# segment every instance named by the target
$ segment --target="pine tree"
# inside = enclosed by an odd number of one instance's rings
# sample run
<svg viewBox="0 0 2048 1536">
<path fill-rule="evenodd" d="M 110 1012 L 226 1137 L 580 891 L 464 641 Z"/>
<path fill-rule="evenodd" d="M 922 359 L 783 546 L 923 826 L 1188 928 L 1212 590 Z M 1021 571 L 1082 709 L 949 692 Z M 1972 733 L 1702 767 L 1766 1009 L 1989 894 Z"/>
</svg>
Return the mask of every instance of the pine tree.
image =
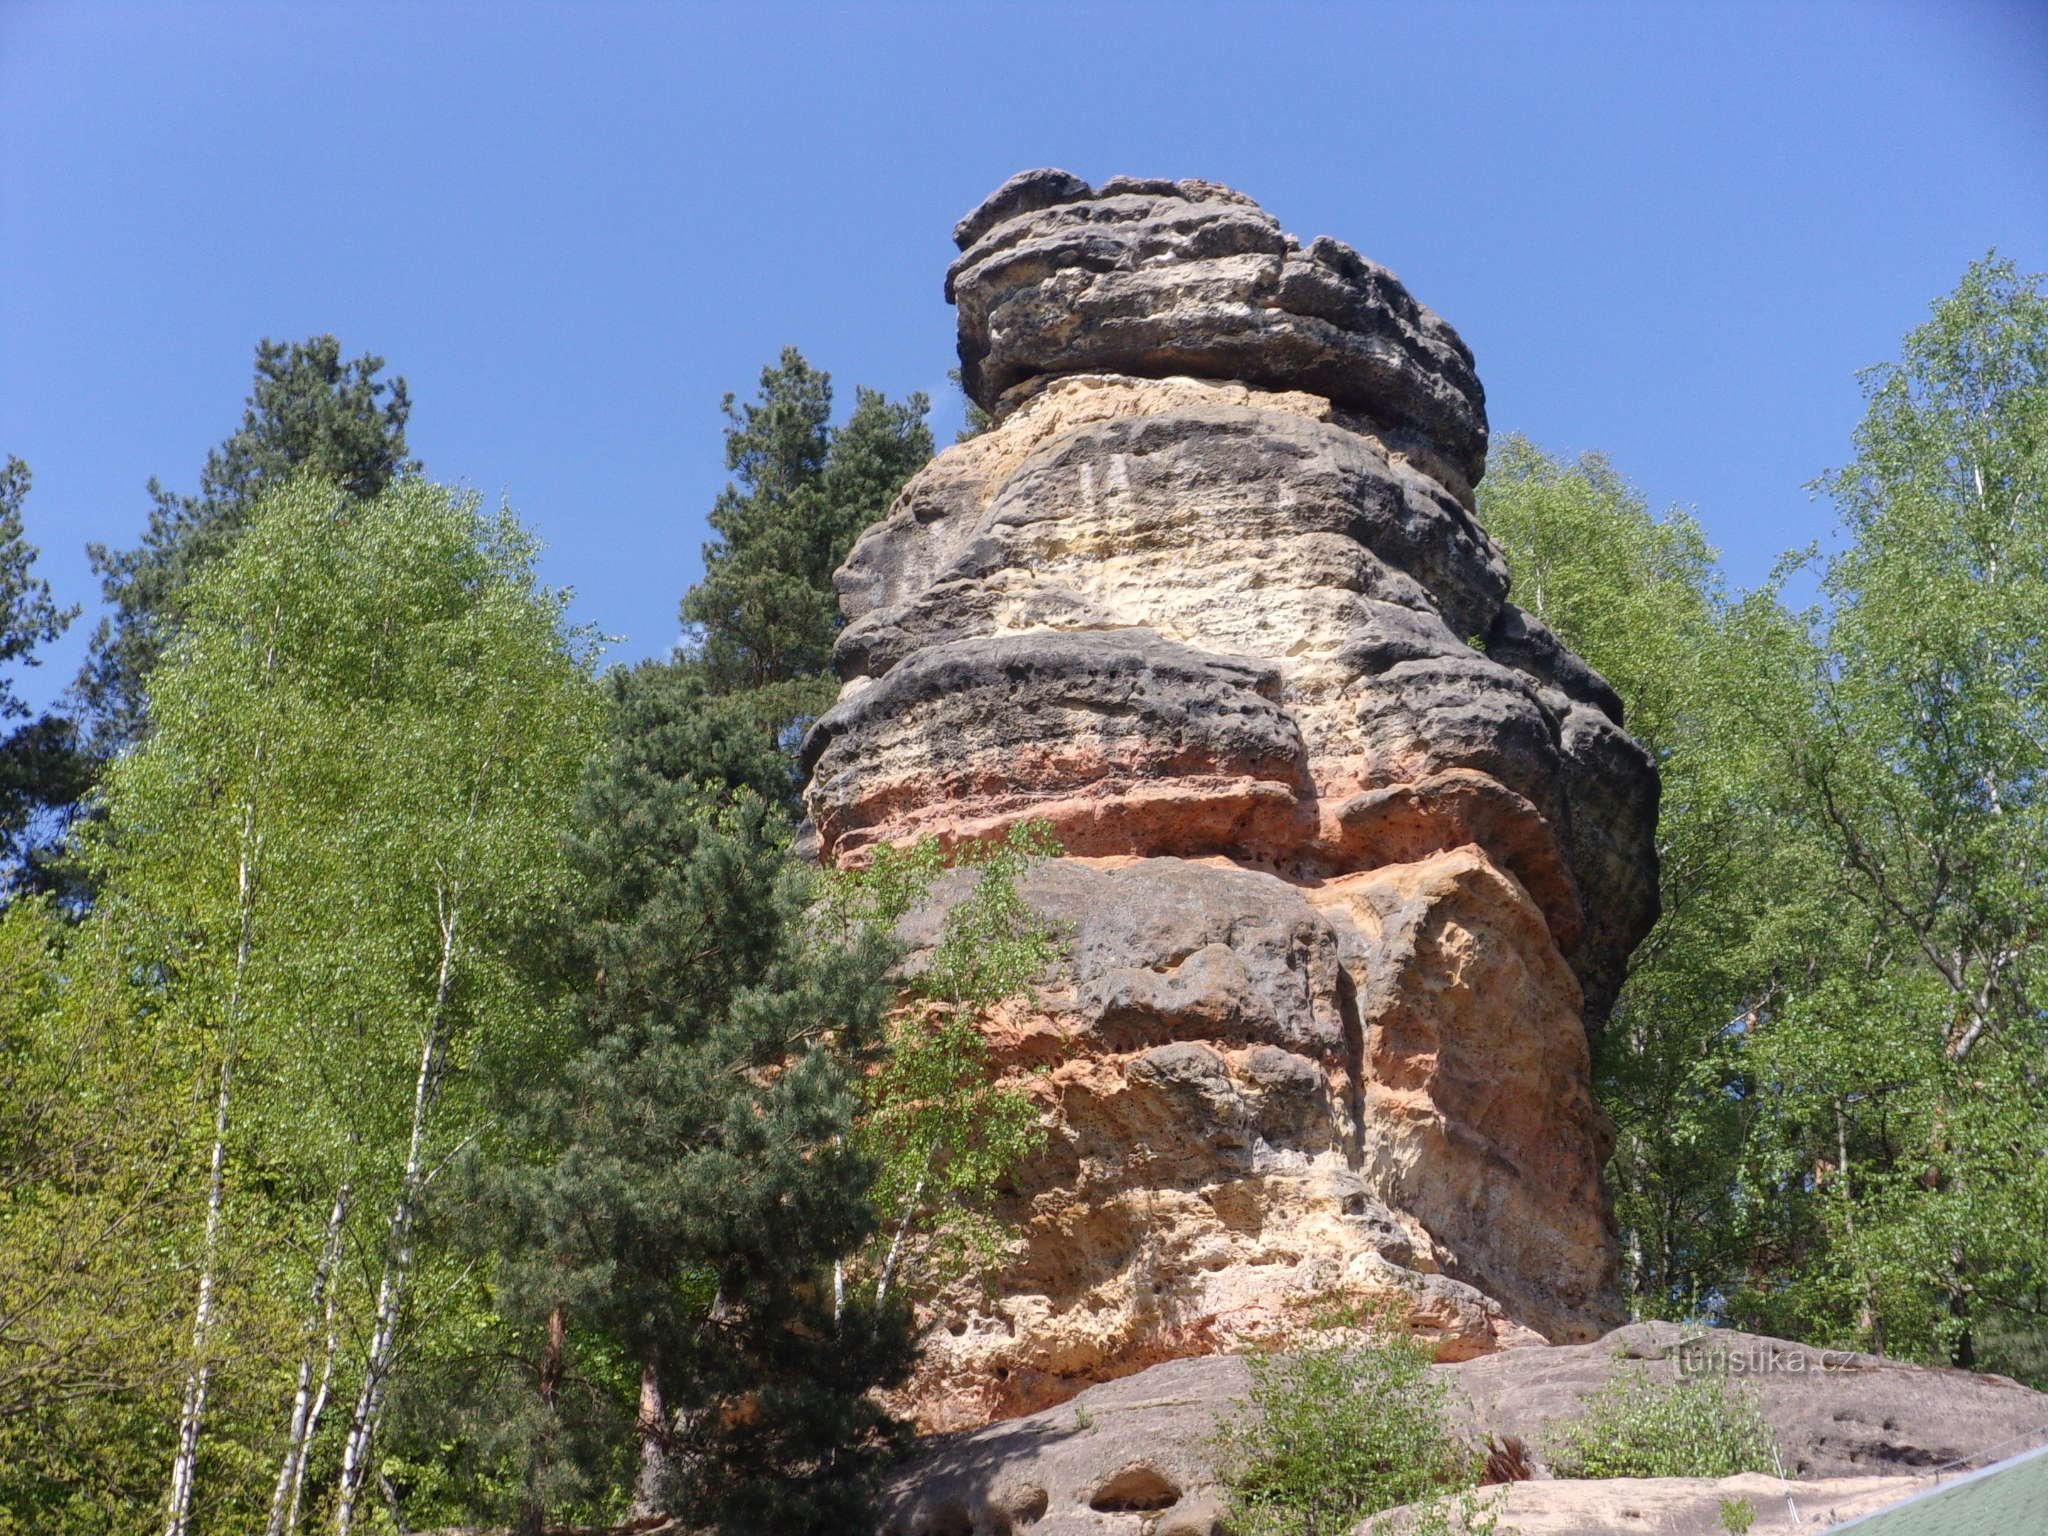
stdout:
<svg viewBox="0 0 2048 1536">
<path fill-rule="evenodd" d="M 70 720 L 54 712 L 37 713 L 17 694 L 12 677 L 0 677 L 0 813 L 0 891 L 19 879 L 34 847 L 52 828 L 47 824 L 84 791 L 86 777 Z M 57 638 L 77 614 L 77 608 L 59 609 L 47 582 L 31 574 L 39 551 L 26 539 L 21 510 L 32 481 L 29 467 L 11 455 L 0 466 L 0 665 L 37 666 L 37 648 Z"/>
<path fill-rule="evenodd" d="M 840 1532 L 862 1528 L 889 1425 L 869 1393 L 900 1378 L 910 1353 L 905 1314 L 891 1305 L 834 1308 L 830 1272 L 875 1230 L 870 1195 L 876 1169 L 854 1142 L 859 1069 L 879 1041 L 892 951 L 872 930 L 828 943 L 810 923 L 815 876 L 787 856 L 787 824 L 757 792 L 714 781 L 694 681 L 648 669 L 619 681 L 613 747 L 590 775 L 571 848 L 588 893 L 564 924 L 561 957 L 576 993 L 571 1051 L 560 1073 L 538 1092 L 521 1077 L 512 1141 L 526 1156 L 480 1174 L 479 1219 L 499 1254 L 497 1307 L 531 1342 L 523 1427 L 522 1522 L 535 1530 L 547 1505 L 607 1475 L 606 1436 L 587 1427 L 608 1410 L 615 1444 L 636 1420 L 640 1453 L 634 1503 L 729 1533 Z M 637 1394 L 604 1379 L 623 1360 L 638 1378 Z"/>
<path fill-rule="evenodd" d="M 404 379 L 380 380 L 384 359 L 369 354 L 344 362 L 336 337 L 322 334 L 294 344 L 262 340 L 256 350 L 254 380 L 240 429 L 207 455 L 197 496 L 174 494 L 152 478 L 148 488 L 153 504 L 141 544 L 119 551 L 98 542 L 87 547 L 110 611 L 96 628 L 88 660 L 74 686 L 88 722 L 93 750 L 102 757 L 136 740 L 145 726 L 144 682 L 175 630 L 179 595 L 199 574 L 234 546 L 260 493 L 305 469 L 358 502 L 376 497 L 395 479 L 421 467 L 407 456 L 405 432 L 411 404 Z"/>
<path fill-rule="evenodd" d="M 782 744 L 832 698 L 831 651 L 840 623 L 831 578 L 862 529 L 882 515 L 903 483 L 933 454 L 933 443 L 925 421 L 930 402 L 920 393 L 895 403 L 873 390 L 857 388 L 855 408 L 843 426 L 830 426 L 833 396 L 829 375 L 811 367 L 795 348 L 785 348 L 777 364 L 763 369 L 757 401 L 738 405 L 727 395 L 726 463 L 735 478 L 720 494 L 708 519 L 717 537 L 704 548 L 705 577 L 683 597 L 681 616 L 693 637 L 684 654 L 716 695 L 744 698 L 760 729 Z"/>
</svg>

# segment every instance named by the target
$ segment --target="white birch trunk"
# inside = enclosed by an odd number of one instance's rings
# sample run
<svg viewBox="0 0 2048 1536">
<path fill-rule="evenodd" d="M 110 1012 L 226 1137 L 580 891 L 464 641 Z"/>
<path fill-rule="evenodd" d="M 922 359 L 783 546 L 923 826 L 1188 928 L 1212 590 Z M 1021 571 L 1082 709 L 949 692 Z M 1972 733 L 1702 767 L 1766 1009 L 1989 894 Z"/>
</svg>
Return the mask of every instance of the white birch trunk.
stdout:
<svg viewBox="0 0 2048 1536">
<path fill-rule="evenodd" d="M 406 1281 L 414 1255 L 414 1225 L 424 1180 L 427 1130 L 445 1066 L 445 1010 L 451 987 L 459 909 L 451 892 L 444 900 L 440 917 L 441 949 L 434 1004 L 423 1041 L 414 1097 L 407 1159 L 387 1227 L 386 1258 L 380 1281 L 371 1344 L 365 1360 L 364 1377 L 343 1449 L 335 1522 L 336 1536 L 350 1536 L 358 1500 L 367 1479 L 370 1448 L 380 1421 L 394 1355 Z"/>
<path fill-rule="evenodd" d="M 385 1252 L 372 1335 L 361 1386 L 344 1444 L 335 1518 L 336 1536 L 351 1536 L 357 1504 L 368 1478 L 370 1451 L 381 1420 L 394 1359 L 406 1285 L 414 1256 L 414 1227 L 421 1195 L 430 1177 L 425 1162 L 429 1121 L 442 1084 L 446 1061 L 446 1010 L 452 986 L 463 893 L 462 875 L 442 869 L 435 893 L 440 950 L 434 998 L 423 1039 L 415 1090 L 406 1164 L 387 1225 Z M 476 825 L 495 754 L 495 743 L 482 757 L 470 789 L 465 828 Z M 510 711 L 499 722 L 501 729 L 510 719 Z"/>
<path fill-rule="evenodd" d="M 288 1435 L 266 1525 L 266 1536 L 282 1536 L 296 1528 L 308 1448 L 326 1399 L 336 1347 L 331 1274 L 338 1260 L 349 1197 L 349 1187 L 343 1184 L 334 1199 L 313 1278 L 305 1340 L 288 1427 Z M 321 1354 L 316 1376 L 315 1351 Z"/>
<path fill-rule="evenodd" d="M 187 1536 L 199 1440 L 211 1378 L 211 1362 L 208 1354 L 214 1317 L 214 1291 L 223 1203 L 225 1148 L 230 1112 L 233 1060 L 231 1050 L 224 1048 L 216 1098 L 214 1139 L 211 1153 L 206 1214 L 203 1232 L 200 1276 L 194 1315 L 192 1354 L 181 1404 L 178 1442 L 173 1464 L 165 1530 L 167 1536 Z"/>
<path fill-rule="evenodd" d="M 310 1410 L 306 1441 L 308 1448 L 329 1400 L 337 1341 L 332 1325 L 333 1300 L 330 1292 L 328 1307 L 329 1329 L 319 1384 Z M 306 1454 L 302 1448 L 286 1517 L 285 1530 L 288 1536 L 298 1530 L 305 1482 Z"/>
<path fill-rule="evenodd" d="M 216 1291 L 223 1212 L 226 1147 L 230 1124 L 239 1007 L 252 946 L 257 857 L 262 843 L 257 830 L 257 792 L 264 750 L 260 737 L 253 754 L 251 791 L 244 807 L 241 847 L 237 863 L 237 945 L 223 1025 L 197 1297 L 195 1304 L 191 1359 L 182 1398 L 177 1446 L 174 1456 L 166 1514 L 165 1536 L 187 1536 L 199 1445 L 212 1374 L 210 1348 L 216 1309 Z M 274 648 L 265 654 L 266 673 L 274 664 Z"/>
<path fill-rule="evenodd" d="M 878 1306 L 886 1299 L 908 1232 L 913 1224 L 938 1151 L 938 1142 L 935 1137 L 928 1150 L 924 1165 L 907 1201 L 904 1214 L 894 1234 L 878 1280 L 875 1299 Z"/>
</svg>

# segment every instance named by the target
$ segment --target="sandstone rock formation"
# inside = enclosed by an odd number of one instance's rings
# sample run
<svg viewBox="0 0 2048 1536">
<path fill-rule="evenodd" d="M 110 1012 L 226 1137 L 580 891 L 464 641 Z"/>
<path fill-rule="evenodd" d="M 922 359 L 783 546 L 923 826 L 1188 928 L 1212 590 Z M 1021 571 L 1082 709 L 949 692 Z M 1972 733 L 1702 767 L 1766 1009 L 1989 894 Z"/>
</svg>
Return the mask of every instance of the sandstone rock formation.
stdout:
<svg viewBox="0 0 2048 1536">
<path fill-rule="evenodd" d="M 882 843 L 991 837 L 1028 818 L 1049 821 L 1068 854 L 1037 872 L 1025 895 L 1069 931 L 1070 963 L 1036 1001 L 989 1024 L 1000 1058 L 1044 1102 L 1051 1142 L 1016 1181 L 1017 1249 L 988 1297 L 968 1287 L 942 1300 L 916 1401 L 927 1425 L 962 1425 L 1055 1402 L 1090 1382 L 1285 1331 L 1313 1296 L 1396 1294 L 1452 1360 L 1518 1341 L 1590 1339 L 1616 1320 L 1613 1230 L 1600 1178 L 1609 1132 L 1589 1090 L 1587 1043 L 1655 909 L 1655 774 L 1604 682 L 1508 599 L 1509 572 L 1470 508 L 1487 444 L 1483 396 L 1465 344 L 1389 273 L 1332 239 L 1302 247 L 1243 195 L 1205 183 L 1115 179 L 1095 189 L 1060 171 L 1017 176 L 962 222 L 946 290 L 957 306 L 964 382 L 995 425 L 934 459 L 859 542 L 840 573 L 842 694 L 806 742 L 807 800 L 821 858 L 856 863 Z M 908 925 L 913 945 L 936 931 L 930 912 Z"/>
<path fill-rule="evenodd" d="M 1758 1513 L 1757 1532 L 1818 1529 L 1925 1488 L 1934 1468 L 1983 1465 L 2048 1437 L 2048 1397 L 2005 1379 L 1901 1364 L 1865 1355 L 1816 1351 L 1755 1335 L 1716 1333 L 1716 1357 L 1743 1361 L 1784 1460 L 1787 1478 L 1541 1480 L 1515 1484 L 1507 1496 L 1501 1527 L 1527 1532 L 1716 1531 L 1721 1498 L 1746 1498 Z M 1250 1379 L 1242 1358 L 1214 1357 L 1170 1362 L 1083 1392 L 1070 1403 L 930 1442 L 894 1479 L 884 1500 L 888 1536 L 1117 1536 L 1216 1536 L 1220 1506 L 1212 1442 L 1217 1425 L 1247 1393 Z M 1437 1368 L 1471 1437 L 1517 1435 L 1540 1455 L 1549 1427 L 1579 1415 L 1583 1403 L 1618 1367 L 1672 1379 L 1681 1329 L 1662 1323 L 1632 1325 L 1589 1345 L 1511 1351 Z M 1784 1502 L 1789 1492 L 1802 1517 L 1794 1528 Z M 1398 1518 L 1371 1527 L 1398 1531 Z"/>
</svg>

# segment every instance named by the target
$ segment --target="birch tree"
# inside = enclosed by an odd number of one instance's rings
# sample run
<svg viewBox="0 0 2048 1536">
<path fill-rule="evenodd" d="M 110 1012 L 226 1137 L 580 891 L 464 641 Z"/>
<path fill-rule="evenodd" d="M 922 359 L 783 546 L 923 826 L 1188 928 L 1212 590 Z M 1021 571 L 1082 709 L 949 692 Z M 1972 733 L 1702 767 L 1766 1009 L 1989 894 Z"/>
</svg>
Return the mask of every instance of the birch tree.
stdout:
<svg viewBox="0 0 2048 1536">
<path fill-rule="evenodd" d="M 402 1130 L 391 1139 L 374 1311 L 337 1480 L 335 1526 L 346 1534 L 356 1521 L 399 1355 L 418 1257 L 421 1204 L 439 1169 L 475 1127 L 448 1100 L 451 1076 L 475 1053 L 478 1031 L 521 1008 L 513 949 L 520 929 L 551 909 L 567 887 L 560 839 L 585 752 L 594 739 L 598 700 L 583 657 L 564 643 L 560 599 L 537 591 L 530 573 L 534 544 L 507 519 L 481 520 L 474 508 L 418 487 L 388 495 L 406 514 L 368 520 L 359 535 L 362 568 L 387 573 L 390 582 L 355 719 L 373 746 L 367 780 L 378 787 L 351 819 L 351 849 L 381 871 L 363 897 L 407 995 L 393 1020 L 396 1042 L 412 1047 Z"/>
<path fill-rule="evenodd" d="M 1827 666 L 1796 760 L 1805 790 L 1804 821 L 1834 857 L 1839 895 L 1872 939 L 1868 961 L 1833 980 L 1845 1007 L 1814 1020 L 1839 1039 L 1830 1064 L 1862 1093 L 1806 1118 L 1837 1195 L 1821 1211 L 1850 1296 L 1885 1319 L 1890 1344 L 1975 1365 L 1982 1322 L 2031 1332 L 2037 1370 L 2048 1350 L 2048 1102 L 2040 1077 L 2048 1035 L 2048 491 L 2048 281 L 1993 256 L 1976 262 L 1905 339 L 1899 359 L 1863 376 L 1868 404 L 1849 465 L 1818 482 L 1840 511 L 1846 543 L 1822 568 Z"/>
<path fill-rule="evenodd" d="M 947 849 L 931 838 L 902 849 L 880 849 L 868 867 L 831 876 L 820 914 L 827 932 L 893 932 L 912 910 L 929 905 L 937 915 L 931 946 L 906 969 L 905 985 L 888 1017 L 879 1065 L 865 1077 L 856 1141 L 876 1162 L 877 1239 L 855 1260 L 861 1282 L 879 1305 L 901 1289 L 920 1300 L 962 1274 L 991 1267 L 1000 1257 L 1010 1234 L 993 1210 L 1007 1176 L 1045 1139 L 1039 1108 L 1020 1086 L 1000 1077 L 981 1029 L 987 1011 L 1004 1002 L 1026 999 L 1063 953 L 1062 937 L 1030 908 L 1018 886 L 1033 865 L 1060 852 L 1045 823 L 1026 823 L 997 842 Z M 835 1276 L 835 1290 L 843 1296 L 848 1279 L 844 1266 Z"/>
<path fill-rule="evenodd" d="M 561 895 L 559 834 L 597 709 L 585 643 L 564 627 L 561 598 L 536 586 L 531 539 L 508 517 L 421 481 L 404 481 L 367 504 L 308 478 L 261 497 L 234 546 L 189 588 L 172 650 L 150 681 L 150 736 L 111 769 L 93 847 L 104 907 L 163 937 L 153 964 L 165 1005 L 202 1059 L 207 1153 L 193 1170 L 192 1329 L 163 1529 L 171 1536 L 195 1529 L 195 1510 L 222 1511 L 200 1525 L 295 1530 L 310 1502 L 309 1467 L 330 1404 L 349 1403 L 336 1472 L 322 1502 L 339 1528 L 350 1529 L 371 1476 L 384 1406 L 417 1312 L 419 1209 L 437 1165 L 466 1133 L 461 1081 L 475 1052 L 523 1012 L 509 973 L 514 929 Z M 213 1403 L 225 1372 L 234 1412 L 227 1434 L 212 1436 Z"/>
<path fill-rule="evenodd" d="M 192 1171 L 198 1208 L 196 1240 L 189 1259 L 193 1301 L 163 1523 L 164 1536 L 183 1536 L 190 1529 L 202 1440 L 220 1361 L 219 1324 L 237 1241 L 232 1176 L 244 1072 L 274 1041 L 270 1025 L 291 1007 L 282 945 L 271 941 L 294 921 L 283 914 L 297 896 L 292 879 L 272 880 L 272 859 L 289 869 L 311 840 L 320 797 L 306 778 L 294 737 L 309 715 L 299 672 L 320 641 L 317 624 L 309 625 L 303 569 L 260 548 L 232 579 L 209 583 L 194 594 L 194 630 L 152 690 L 164 737 L 112 765 L 102 791 L 108 817 L 90 830 L 86 861 L 106 890 L 107 917 L 159 933 L 166 1021 L 186 1034 L 199 1067 L 195 1088 L 207 1128 L 202 1163 Z"/>
</svg>

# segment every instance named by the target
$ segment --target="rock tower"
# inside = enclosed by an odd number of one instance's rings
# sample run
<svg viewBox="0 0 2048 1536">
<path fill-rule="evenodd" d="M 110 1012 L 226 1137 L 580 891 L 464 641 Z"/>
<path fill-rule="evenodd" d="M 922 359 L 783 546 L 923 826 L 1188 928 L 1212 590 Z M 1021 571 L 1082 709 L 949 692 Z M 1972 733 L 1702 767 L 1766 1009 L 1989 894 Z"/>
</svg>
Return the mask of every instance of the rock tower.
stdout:
<svg viewBox="0 0 2048 1536">
<path fill-rule="evenodd" d="M 1057 170 L 1015 176 L 958 225 L 946 296 L 956 305 L 963 381 L 993 426 L 932 460 L 839 571 L 842 694 L 807 741 L 808 804 L 821 858 L 856 863 L 879 843 L 990 837 L 1027 818 L 1050 821 L 1067 853 L 1033 875 L 1025 895 L 1067 930 L 1068 965 L 1036 1003 L 988 1022 L 998 1056 L 1044 1104 L 1051 1136 L 1010 1197 L 1019 1238 L 991 1293 L 967 1286 L 939 1301 L 916 1406 L 934 1428 L 1027 1411 L 1167 1358 L 1228 1350 L 1287 1329 L 1312 1297 L 1396 1296 L 1451 1360 L 1521 1341 L 1590 1339 L 1617 1320 L 1613 1225 L 1601 1174 L 1610 1131 L 1590 1091 L 1587 1043 L 1656 909 L 1655 772 L 1604 681 L 1508 599 L 1509 572 L 1471 509 L 1488 442 L 1483 394 L 1465 343 L 1384 269 L 1328 237 L 1303 246 L 1243 194 L 1207 182 L 1113 178 L 1098 188 Z M 913 945 L 936 931 L 929 913 L 908 925 Z"/>
</svg>

